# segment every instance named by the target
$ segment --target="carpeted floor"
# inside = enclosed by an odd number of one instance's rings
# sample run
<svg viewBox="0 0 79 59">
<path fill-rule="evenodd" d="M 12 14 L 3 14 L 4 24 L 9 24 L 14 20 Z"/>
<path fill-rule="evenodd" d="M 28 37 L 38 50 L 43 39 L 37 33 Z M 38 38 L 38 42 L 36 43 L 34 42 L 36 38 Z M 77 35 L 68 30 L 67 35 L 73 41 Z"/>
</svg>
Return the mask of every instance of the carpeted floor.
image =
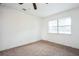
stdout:
<svg viewBox="0 0 79 59">
<path fill-rule="evenodd" d="M 0 52 L 0 55 L 3 56 L 79 56 L 79 49 L 76 49 L 68 47 L 61 45 L 49 42 L 47 41 L 41 40 L 27 45 L 26 45 L 14 48 Z"/>
</svg>

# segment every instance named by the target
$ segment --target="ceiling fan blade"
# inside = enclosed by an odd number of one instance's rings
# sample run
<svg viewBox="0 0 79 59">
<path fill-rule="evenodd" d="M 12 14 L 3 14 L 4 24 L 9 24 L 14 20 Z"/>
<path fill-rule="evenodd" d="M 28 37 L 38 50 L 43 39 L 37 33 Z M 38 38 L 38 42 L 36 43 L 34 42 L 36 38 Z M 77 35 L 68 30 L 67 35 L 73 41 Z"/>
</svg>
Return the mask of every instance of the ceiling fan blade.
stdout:
<svg viewBox="0 0 79 59">
<path fill-rule="evenodd" d="M 24 3 L 17 3 L 21 5 Z"/>
<path fill-rule="evenodd" d="M 33 6 L 36 11 L 37 8 L 36 3 L 33 3 Z"/>
</svg>

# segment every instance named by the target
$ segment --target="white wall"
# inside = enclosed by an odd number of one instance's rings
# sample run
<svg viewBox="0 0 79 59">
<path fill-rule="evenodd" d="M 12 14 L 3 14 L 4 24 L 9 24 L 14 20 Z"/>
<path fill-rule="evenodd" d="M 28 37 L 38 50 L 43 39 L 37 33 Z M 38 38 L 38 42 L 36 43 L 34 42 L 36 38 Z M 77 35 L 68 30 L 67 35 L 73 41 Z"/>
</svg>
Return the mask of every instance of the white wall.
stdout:
<svg viewBox="0 0 79 59">
<path fill-rule="evenodd" d="M 79 48 L 79 8 L 64 12 L 49 16 L 49 17 L 42 19 L 41 19 L 37 17 L 32 16 L 24 14 L 16 10 L 6 7 L 0 6 L 0 51 L 3 50 L 15 47 L 26 44 L 42 39 L 50 41 L 61 44 L 69 46 L 76 48 Z M 72 20 L 72 33 L 71 35 L 63 34 L 51 34 L 47 33 L 47 28 L 48 24 L 47 26 L 49 20 L 55 18 L 59 17 L 63 17 L 64 16 L 71 16 Z M 41 32 L 41 36 L 40 34 Z"/>
<path fill-rule="evenodd" d="M 0 6 L 0 51 L 3 50 L 15 47 L 26 44 L 39 40 L 40 40 L 40 18 L 28 15 L 22 13 L 16 10 L 12 9 L 8 7 L 6 7 Z"/>
<path fill-rule="evenodd" d="M 43 18 L 42 25 L 42 30 L 41 35 L 42 33 L 42 39 L 50 41 L 61 44 L 69 46 L 76 48 L 79 48 L 79 8 L 75 8 L 77 9 L 74 9 L 60 13 L 53 15 L 50 16 L 44 19 Z M 47 25 L 49 20 L 56 18 L 62 17 L 66 17 L 64 16 L 71 16 L 72 20 L 72 27 L 71 25 L 72 29 L 72 34 L 71 35 L 63 34 L 53 34 L 47 33 L 47 28 L 48 30 L 47 26 L 49 25 Z"/>
<path fill-rule="evenodd" d="M 2 30 L 1 26 L 2 28 L 2 19 L 1 21 L 2 17 L 1 12 L 2 14 L 1 9 L 0 7 L 0 41 L 1 41 L 0 44 L 0 49 L 1 47 L 2 39 L 1 39 L 2 37 L 2 33 L 1 32 Z"/>
</svg>

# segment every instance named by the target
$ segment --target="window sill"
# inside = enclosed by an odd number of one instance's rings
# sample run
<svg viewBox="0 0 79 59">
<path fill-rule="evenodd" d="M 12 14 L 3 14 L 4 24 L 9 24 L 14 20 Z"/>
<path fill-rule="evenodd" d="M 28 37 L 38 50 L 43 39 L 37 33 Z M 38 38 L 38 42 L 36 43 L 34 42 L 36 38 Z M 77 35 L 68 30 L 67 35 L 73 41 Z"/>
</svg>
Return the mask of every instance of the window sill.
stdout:
<svg viewBox="0 0 79 59">
<path fill-rule="evenodd" d="M 52 34 L 63 35 L 72 35 L 72 34 L 60 33 L 49 33 L 47 34 Z"/>
</svg>

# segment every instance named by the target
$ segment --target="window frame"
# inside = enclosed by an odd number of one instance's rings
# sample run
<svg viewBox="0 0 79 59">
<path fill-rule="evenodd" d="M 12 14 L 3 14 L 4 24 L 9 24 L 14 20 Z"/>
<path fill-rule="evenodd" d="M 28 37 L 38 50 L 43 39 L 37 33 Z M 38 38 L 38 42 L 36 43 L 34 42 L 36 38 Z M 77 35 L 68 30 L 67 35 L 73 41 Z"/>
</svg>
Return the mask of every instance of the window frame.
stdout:
<svg viewBox="0 0 79 59">
<path fill-rule="evenodd" d="M 59 28 L 59 27 L 63 27 L 62 26 L 59 25 L 59 19 L 63 19 L 64 18 L 64 19 L 69 17 L 71 22 L 71 20 L 72 20 L 70 16 L 67 17 L 55 18 L 56 19 L 53 19 L 57 21 L 57 27 L 56 25 L 57 29 L 56 31 L 58 31 L 54 34 L 72 34 L 71 29 L 72 25 L 72 21 L 70 25 L 63 25 L 64 28 L 66 26 L 70 26 L 70 33 L 65 33 L 67 32 L 60 33 Z M 48 33 L 50 33 L 49 30 L 50 30 L 49 27 L 49 22 L 48 25 Z M 49 21 L 53 21 L 54 20 L 49 20 Z M 53 33 L 52 31 L 51 33 Z"/>
<path fill-rule="evenodd" d="M 57 18 L 53 18 L 53 20 L 52 19 L 48 21 L 48 33 L 50 33 L 49 30 L 50 32 L 49 26 L 49 22 L 54 20 L 57 20 Z M 57 33 L 57 29 L 56 28 L 56 32 L 55 35 Z M 56 26 L 51 26 L 54 27 L 58 27 Z M 51 31 L 51 33 L 52 33 L 52 32 Z"/>
</svg>

